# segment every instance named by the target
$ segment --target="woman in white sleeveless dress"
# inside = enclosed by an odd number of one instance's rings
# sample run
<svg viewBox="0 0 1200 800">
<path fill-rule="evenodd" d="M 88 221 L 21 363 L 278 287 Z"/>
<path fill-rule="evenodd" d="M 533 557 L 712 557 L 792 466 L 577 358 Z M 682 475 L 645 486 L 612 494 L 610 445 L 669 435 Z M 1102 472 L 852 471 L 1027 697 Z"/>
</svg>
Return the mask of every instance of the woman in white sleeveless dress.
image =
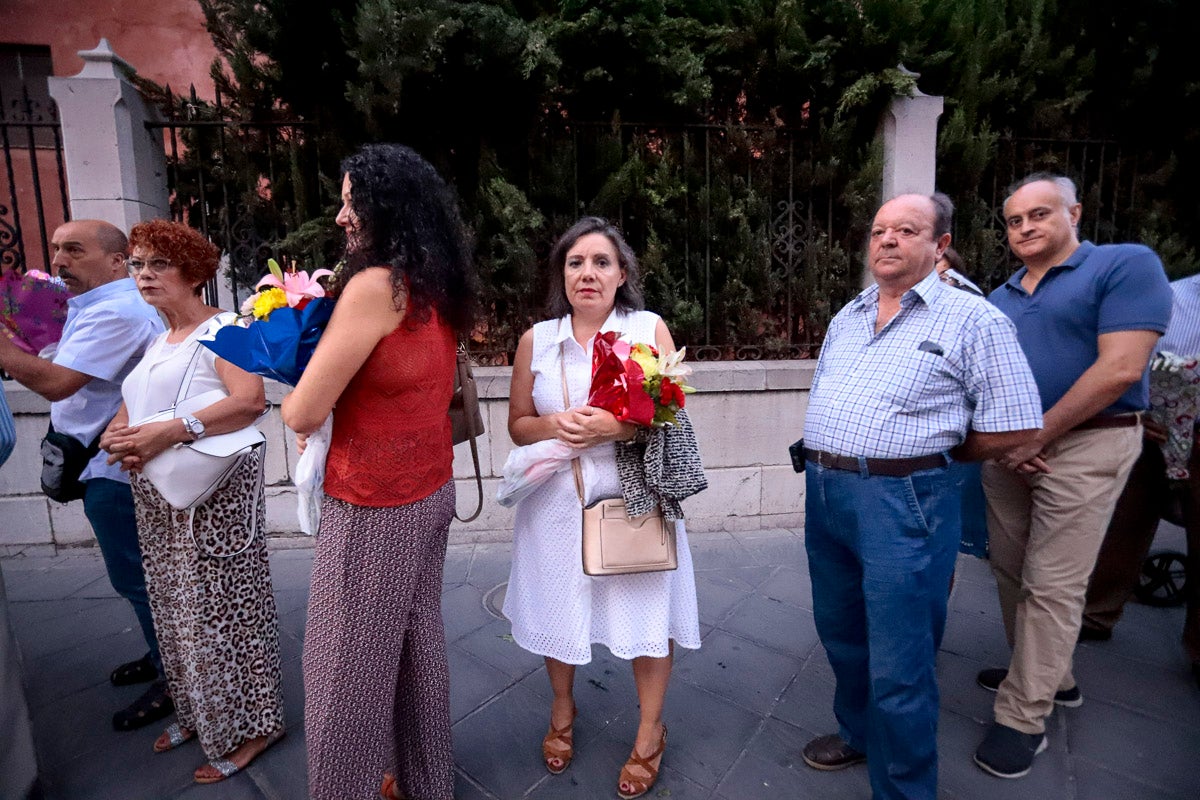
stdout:
<svg viewBox="0 0 1200 800">
<path fill-rule="evenodd" d="M 694 575 L 683 522 L 678 522 L 678 567 L 675 571 L 599 577 L 584 575 L 581 557 L 581 506 L 571 469 L 555 475 L 518 504 L 511 572 L 504 608 L 517 644 L 544 657 L 553 692 L 549 734 L 543 739 L 543 760 L 554 775 L 565 770 L 574 755 L 572 730 L 576 710 L 573 695 L 575 665 L 590 663 L 592 643 L 604 644 L 614 655 L 632 661 L 641 717 L 633 750 L 618 779 L 618 794 L 625 799 L 643 796 L 656 780 L 666 742 L 662 711 L 672 663 L 673 642 L 692 650 L 700 646 Z M 586 503 L 621 495 L 613 441 L 633 439 L 637 428 L 586 404 L 591 377 L 591 342 L 598 331 L 621 331 L 628 340 L 653 344 L 663 353 L 676 349 L 663 319 L 643 308 L 636 258 L 616 228 L 604 220 L 586 216 L 565 233 L 552 249 L 549 311 L 558 318 L 539 323 L 521 337 L 514 363 L 508 429 L 516 445 L 556 438 L 579 449 Z M 563 409 L 564 364 L 570 407 Z"/>
</svg>

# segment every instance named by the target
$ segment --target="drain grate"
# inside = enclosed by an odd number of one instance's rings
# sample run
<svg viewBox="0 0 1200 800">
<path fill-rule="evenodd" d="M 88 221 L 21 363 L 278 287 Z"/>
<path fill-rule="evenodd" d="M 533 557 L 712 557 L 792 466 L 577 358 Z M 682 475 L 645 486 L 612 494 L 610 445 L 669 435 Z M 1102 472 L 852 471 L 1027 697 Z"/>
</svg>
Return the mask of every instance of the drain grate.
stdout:
<svg viewBox="0 0 1200 800">
<path fill-rule="evenodd" d="M 485 593 L 483 597 L 483 608 L 496 619 L 506 619 L 502 610 L 507 588 L 507 582 L 503 582 L 492 588 Z"/>
</svg>

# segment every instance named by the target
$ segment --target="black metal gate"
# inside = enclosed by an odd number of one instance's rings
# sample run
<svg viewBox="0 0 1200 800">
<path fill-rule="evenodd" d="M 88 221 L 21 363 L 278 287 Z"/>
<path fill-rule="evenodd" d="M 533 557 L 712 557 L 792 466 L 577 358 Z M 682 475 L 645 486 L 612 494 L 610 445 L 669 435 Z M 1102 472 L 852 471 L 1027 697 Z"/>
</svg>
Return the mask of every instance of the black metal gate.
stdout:
<svg viewBox="0 0 1200 800">
<path fill-rule="evenodd" d="M 295 259 L 304 270 L 325 266 L 328 235 L 320 205 L 331 190 L 322 184 L 319 165 L 320 154 L 311 123 L 290 119 L 244 121 L 223 104 L 219 89 L 214 104 L 199 101 L 193 85 L 187 98 L 172 95 L 169 86 L 161 103 L 165 121 L 147 124 L 147 128 L 162 130 L 168 166 L 168 186 L 172 218 L 195 227 L 221 248 L 229 263 L 226 271 L 236 304 L 245 298 L 267 270 L 267 258 Z M 208 287 L 210 303 L 217 300 L 216 280 Z"/>
<path fill-rule="evenodd" d="M 0 268 L 7 270 L 50 269 L 49 240 L 54 228 L 70 219 L 63 156 L 61 129 L 53 102 L 35 100 L 23 84 L 19 96 L 6 96 L 0 88 L 0 146 L 3 152 L 3 170 L 0 174 Z"/>
</svg>

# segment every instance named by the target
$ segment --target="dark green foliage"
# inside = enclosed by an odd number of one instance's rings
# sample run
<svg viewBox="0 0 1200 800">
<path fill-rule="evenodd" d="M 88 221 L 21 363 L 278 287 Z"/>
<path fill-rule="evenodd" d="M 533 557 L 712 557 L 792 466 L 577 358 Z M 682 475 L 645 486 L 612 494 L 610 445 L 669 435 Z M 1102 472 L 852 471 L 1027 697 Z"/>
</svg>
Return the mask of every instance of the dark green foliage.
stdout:
<svg viewBox="0 0 1200 800">
<path fill-rule="evenodd" d="M 238 115 L 258 119 L 300 116 L 315 124 L 301 136 L 310 149 L 265 151 L 264 142 L 244 138 L 247 153 L 220 169 L 263 175 L 273 158 L 274 178 L 291 203 L 277 227 L 292 232 L 286 244 L 312 253 L 333 247 L 337 161 L 364 141 L 401 140 L 426 155 L 453 183 L 472 231 L 490 319 L 476 336 L 481 347 L 510 352 L 523 328 L 542 315 L 545 256 L 555 236 L 584 212 L 605 215 L 620 223 L 642 259 L 648 305 L 665 316 L 681 344 L 711 344 L 710 356 L 752 343 L 768 354 L 805 354 L 822 335 L 829 316 L 859 288 L 862 233 L 878 203 L 880 155 L 873 142 L 880 114 L 891 96 L 914 88 L 947 98 L 939 140 L 939 186 L 959 204 L 954 239 L 974 274 L 991 284 L 1011 268 L 995 207 L 1010 179 L 1038 166 L 1064 170 L 1082 184 L 1085 235 L 1099 240 L 1140 239 L 1157 246 L 1175 273 L 1196 269 L 1197 235 L 1187 223 L 1200 212 L 1192 189 L 1200 175 L 1195 129 L 1185 119 L 1200 87 L 1200 70 L 1186 48 L 1181 3 L 1159 0 L 794 0 L 330 0 L 318 5 L 272 0 L 199 0 L 224 61 L 214 74 Z M 1090 141 L 1070 148 L 1037 139 Z M 324 186 L 305 176 L 316 168 L 327 177 Z"/>
</svg>

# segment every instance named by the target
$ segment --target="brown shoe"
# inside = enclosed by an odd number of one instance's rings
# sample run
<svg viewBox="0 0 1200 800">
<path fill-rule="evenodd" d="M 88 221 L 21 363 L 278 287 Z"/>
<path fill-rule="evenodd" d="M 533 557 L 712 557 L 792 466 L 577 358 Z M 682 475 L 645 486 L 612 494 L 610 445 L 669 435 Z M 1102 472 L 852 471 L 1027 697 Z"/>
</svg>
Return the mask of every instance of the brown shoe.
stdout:
<svg viewBox="0 0 1200 800">
<path fill-rule="evenodd" d="M 867 761 L 866 755 L 852 748 L 838 734 L 829 734 L 814 739 L 805 746 L 802 753 L 803 760 L 812 768 L 825 771 L 834 771 L 843 769 Z"/>
</svg>

